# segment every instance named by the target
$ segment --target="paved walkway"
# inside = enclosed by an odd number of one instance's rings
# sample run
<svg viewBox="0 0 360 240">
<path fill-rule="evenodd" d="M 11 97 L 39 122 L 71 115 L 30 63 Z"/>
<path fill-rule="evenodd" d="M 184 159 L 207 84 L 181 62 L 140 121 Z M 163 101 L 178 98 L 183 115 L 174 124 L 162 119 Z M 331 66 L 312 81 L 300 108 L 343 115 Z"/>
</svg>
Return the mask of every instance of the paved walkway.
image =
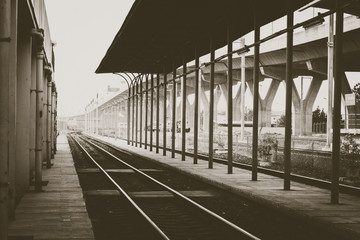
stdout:
<svg viewBox="0 0 360 240">
<path fill-rule="evenodd" d="M 92 227 L 85 205 L 82 192 L 74 165 L 68 142 L 66 136 L 61 134 L 58 138 L 57 148 L 58 150 L 53 161 L 54 165 L 49 169 L 43 169 L 43 181 L 49 181 L 48 185 L 43 187 L 44 191 L 39 193 L 31 191 L 24 196 L 16 210 L 15 215 L 15 220 L 9 223 L 9 237 L 20 237 L 17 239 L 44 239 L 48 240 L 69 239 L 94 239 L 93 234 Z M 30 238 L 23 238 L 26 236 Z"/>
<path fill-rule="evenodd" d="M 167 152 L 167 156 L 162 156 L 162 148 L 157 155 L 154 147 L 152 152 L 147 149 L 127 145 L 127 141 L 99 136 L 95 136 L 100 139 L 106 141 L 131 152 L 135 155 L 139 155 L 168 166 L 176 170 L 203 180 L 209 183 L 223 188 L 255 201 L 302 220 L 308 221 L 320 227 L 324 227 L 330 231 L 340 232 L 355 239 L 360 239 L 360 197 L 344 194 L 340 194 L 340 205 L 334 205 L 330 204 L 330 191 L 299 183 L 291 182 L 291 191 L 283 191 L 283 179 L 259 173 L 258 176 L 259 181 L 251 181 L 251 171 L 235 168 L 232 174 L 227 174 L 227 166 L 220 164 L 214 163 L 214 169 L 208 169 L 208 162 L 200 160 L 197 165 L 193 165 L 193 158 L 187 156 L 185 161 L 181 161 L 181 154 L 176 154 L 174 160 L 171 156 L 171 152 Z"/>
</svg>

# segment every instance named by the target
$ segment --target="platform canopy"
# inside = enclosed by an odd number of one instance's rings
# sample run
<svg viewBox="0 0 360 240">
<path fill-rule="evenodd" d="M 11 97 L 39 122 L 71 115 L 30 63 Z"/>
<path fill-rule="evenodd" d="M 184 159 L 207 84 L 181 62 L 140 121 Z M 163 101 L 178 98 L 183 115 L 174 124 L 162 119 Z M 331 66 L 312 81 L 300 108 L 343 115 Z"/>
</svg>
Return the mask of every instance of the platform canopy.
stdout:
<svg viewBox="0 0 360 240">
<path fill-rule="evenodd" d="M 162 73 L 165 65 L 166 72 L 171 72 L 174 66 L 178 67 L 182 65 L 184 58 L 186 62 L 194 60 L 196 46 L 199 56 L 209 53 L 210 41 L 210 36 L 213 36 L 215 49 L 225 46 L 227 42 L 227 25 L 231 30 L 231 39 L 235 40 L 254 30 L 254 13 L 256 12 L 258 23 L 261 26 L 280 18 L 286 14 L 286 0 L 189 0 L 136 0 L 124 22 L 95 73 L 131 72 L 138 73 Z M 331 6 L 334 1 L 291 0 L 293 11 L 309 4 L 321 4 L 321 7 Z"/>
</svg>

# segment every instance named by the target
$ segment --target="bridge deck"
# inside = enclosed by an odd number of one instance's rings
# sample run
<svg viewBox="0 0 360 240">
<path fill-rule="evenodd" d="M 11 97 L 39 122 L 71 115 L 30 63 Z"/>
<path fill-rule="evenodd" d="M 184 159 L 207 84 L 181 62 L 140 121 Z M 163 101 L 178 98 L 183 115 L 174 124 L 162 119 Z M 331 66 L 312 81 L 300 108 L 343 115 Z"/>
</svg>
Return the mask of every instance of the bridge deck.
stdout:
<svg viewBox="0 0 360 240">
<path fill-rule="evenodd" d="M 62 239 L 94 239 L 91 223 L 86 209 L 82 191 L 74 165 L 68 142 L 65 135 L 60 135 L 58 138 L 57 148 L 58 150 L 53 161 L 54 165 L 49 169 L 43 169 L 43 181 L 49 181 L 48 185 L 43 187 L 44 191 L 39 193 L 32 191 L 24 196 L 16 210 L 15 215 L 15 220 L 9 223 L 9 239 L 45 239 L 49 240 Z"/>
<path fill-rule="evenodd" d="M 167 156 L 162 156 L 162 150 L 160 154 L 155 154 L 155 147 L 152 152 L 145 149 L 127 145 L 126 141 L 113 139 L 108 137 L 96 136 L 97 138 L 111 143 L 121 148 L 142 156 L 169 166 L 177 171 L 194 176 L 207 182 L 243 196 L 292 216 L 300 220 L 310 222 L 322 228 L 339 233 L 354 239 L 360 239 L 360 197 L 344 194 L 340 194 L 340 205 L 330 205 L 330 191 L 303 184 L 292 182 L 292 191 L 283 191 L 283 179 L 262 174 L 258 174 L 259 181 L 251 181 L 251 171 L 235 168 L 233 174 L 227 174 L 227 166 L 215 163 L 213 169 L 208 169 L 206 161 L 201 161 L 195 166 L 191 157 L 186 157 L 186 161 L 181 161 L 181 155 L 177 154 L 174 159 L 170 157 L 171 152 L 167 152 Z"/>
</svg>

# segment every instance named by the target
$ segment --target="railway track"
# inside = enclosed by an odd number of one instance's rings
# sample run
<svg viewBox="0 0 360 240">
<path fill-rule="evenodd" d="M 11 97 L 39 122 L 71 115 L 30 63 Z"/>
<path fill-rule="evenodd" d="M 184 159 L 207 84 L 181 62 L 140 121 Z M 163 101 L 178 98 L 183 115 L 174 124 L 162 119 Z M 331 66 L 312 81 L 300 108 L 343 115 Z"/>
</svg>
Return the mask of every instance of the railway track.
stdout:
<svg viewBox="0 0 360 240">
<path fill-rule="evenodd" d="M 76 143 L 92 162 L 91 167 L 81 171 L 96 172 L 101 172 L 118 192 L 119 200 L 121 203 L 121 210 L 110 210 L 117 212 L 118 218 L 122 219 L 119 224 L 125 226 L 124 229 L 131 229 L 128 231 L 123 231 L 122 239 L 259 239 L 241 228 L 202 206 L 188 197 L 150 176 L 147 172 L 155 172 L 159 170 L 151 168 L 144 168 L 143 164 L 141 170 L 116 156 L 102 147 L 82 137 L 73 135 L 73 138 Z M 108 194 L 114 194 L 112 190 L 107 188 Z M 132 224 L 137 226 L 138 231 L 134 231 Z M 189 195 L 199 193 L 188 191 Z"/>
<path fill-rule="evenodd" d="M 302 183 L 313 186 L 326 189 L 331 189 L 331 182 L 329 181 L 324 180 L 305 176 L 296 174 L 290 174 L 290 179 L 297 182 Z M 358 196 L 360 196 L 360 188 L 348 185 L 343 184 L 339 184 L 339 190 L 340 192 Z M 273 176 L 279 177 L 280 178 L 284 178 L 284 172 L 263 167 L 258 166 L 258 172 Z M 252 167 L 251 165 L 242 163 L 234 162 L 233 161 L 233 166 L 236 167 L 246 169 L 251 171 Z M 227 165 L 227 161 L 223 159 L 215 158 L 214 157 L 214 162 L 215 162 Z M 207 156 L 200 156 L 200 158 L 206 160 Z"/>
<path fill-rule="evenodd" d="M 194 201 L 221 216 L 229 221 L 262 239 L 295 240 L 307 239 L 312 240 L 330 240 L 345 239 L 342 234 L 334 230 L 296 218 L 260 204 L 218 188 L 172 170 L 140 156 L 137 152 L 129 152 L 102 140 L 92 138 L 89 136 L 80 134 L 80 136 L 90 140 L 124 161 L 138 168 L 147 174 L 173 188 Z M 108 240 L 117 239 L 122 235 L 122 239 L 158 239 L 157 237 L 150 238 L 148 233 L 145 237 L 123 237 L 125 231 L 130 235 L 145 227 L 140 226 L 139 219 L 132 222 L 130 216 L 122 216 L 124 200 L 116 189 L 115 191 L 112 183 L 105 179 L 95 165 L 69 136 L 69 141 L 72 151 L 75 164 L 83 190 L 89 214 L 97 240 L 104 239 Z M 114 164 L 118 161 L 108 162 L 103 166 L 115 179 L 121 183 L 125 191 L 141 206 L 149 202 L 158 202 L 158 208 L 168 208 L 158 199 L 174 197 L 161 189 L 153 189 L 149 191 L 143 191 L 142 183 L 134 177 L 133 170 L 125 169 L 115 169 Z M 175 224 L 169 223 L 179 238 L 171 236 L 171 239 L 188 239 L 182 234 L 183 228 L 178 228 L 182 223 Z M 100 154 L 89 145 L 87 149 L 100 159 Z M 234 239 L 225 235 L 219 239 Z M 192 239 L 202 239 L 197 236 Z M 130 214 L 133 218 L 135 214 Z"/>
<path fill-rule="evenodd" d="M 290 176 L 291 180 L 313 186 L 326 189 L 331 189 L 331 182 L 326 180 L 310 177 L 292 173 Z M 339 184 L 339 190 L 341 193 L 352 194 L 350 195 L 360 196 L 360 188 L 358 187 L 348 185 L 344 184 Z M 277 177 L 284 178 L 284 171 L 275 170 L 259 166 L 258 167 L 258 172 Z M 322 156 L 331 156 L 331 154 L 327 152 L 323 151 L 313 151 L 315 152 L 305 150 L 301 150 L 297 149 L 298 150 L 291 150 L 300 153 L 306 153 L 313 154 L 315 153 Z M 233 162 L 233 166 L 236 167 L 252 171 L 252 165 L 244 163 L 237 162 Z M 227 160 L 214 157 L 212 161 L 222 164 L 227 165 Z M 208 156 L 203 154 L 198 154 L 198 159 L 208 161 Z M 185 155 L 191 157 L 195 155 L 190 152 L 186 152 Z M 175 150 L 176 153 L 181 154 L 181 150 Z M 171 151 L 171 149 L 167 147 L 167 151 Z M 160 149 L 163 149 L 163 147 L 159 146 Z"/>
</svg>

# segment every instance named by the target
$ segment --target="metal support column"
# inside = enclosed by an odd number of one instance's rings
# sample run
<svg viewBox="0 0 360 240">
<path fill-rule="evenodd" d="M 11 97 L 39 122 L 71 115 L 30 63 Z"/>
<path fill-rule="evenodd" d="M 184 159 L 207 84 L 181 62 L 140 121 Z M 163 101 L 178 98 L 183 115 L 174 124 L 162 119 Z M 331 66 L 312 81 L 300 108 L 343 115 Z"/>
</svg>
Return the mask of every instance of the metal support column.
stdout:
<svg viewBox="0 0 360 240">
<path fill-rule="evenodd" d="M 106 114 L 106 110 L 105 106 L 103 106 L 102 111 L 102 126 L 103 130 L 102 135 L 105 136 L 106 136 L 107 121 L 106 121 L 107 119 Z"/>
<path fill-rule="evenodd" d="M 112 130 L 113 132 L 113 121 L 114 123 L 113 115 L 114 117 L 113 110 L 114 106 L 113 103 L 108 103 L 110 104 L 109 108 L 110 122 L 110 132 L 109 137 L 113 137 Z M 95 108 L 93 111 L 93 122 L 95 123 L 94 119 L 95 117 L 94 118 L 95 114 L 94 115 L 95 111 Z M 95 130 L 95 127 L 94 128 Z"/>
<path fill-rule="evenodd" d="M 240 106 L 241 120 L 241 140 L 244 140 L 245 138 L 245 70 L 246 72 L 245 63 L 245 54 L 244 52 L 241 56 L 241 102 Z M 245 38 L 241 38 L 240 41 L 240 47 L 245 47 Z"/>
<path fill-rule="evenodd" d="M 159 130 L 160 132 L 159 125 L 159 116 L 160 110 L 159 105 L 160 98 L 159 94 L 160 90 L 160 75 L 161 74 L 157 73 L 157 77 L 156 94 L 156 99 L 157 97 L 156 105 L 156 153 L 159 153 Z"/>
<path fill-rule="evenodd" d="M 120 103 L 121 102 L 117 101 L 115 103 L 114 109 L 115 108 L 114 126 L 114 134 L 115 132 L 114 137 L 116 141 L 118 137 L 118 129 L 117 125 L 118 126 L 119 119 L 118 115 L 119 117 L 119 111 Z M 96 107 L 96 132 L 97 130 L 97 119 L 98 111 L 98 107 Z"/>
<path fill-rule="evenodd" d="M 117 107 L 118 101 L 116 100 L 114 100 L 112 104 L 112 119 L 113 119 L 112 123 L 112 127 L 114 130 L 113 129 L 114 135 L 113 133 L 113 137 L 116 141 L 116 131 L 117 115 Z M 96 109 L 95 107 L 94 114 L 96 117 Z"/>
<path fill-rule="evenodd" d="M 113 118 L 113 107 L 111 103 L 110 102 L 108 107 L 109 115 L 109 132 L 108 137 L 111 137 L 112 135 Z M 94 109 L 92 112 L 92 121 L 94 124 Z"/>
<path fill-rule="evenodd" d="M 228 58 L 227 64 L 228 66 L 228 82 L 227 86 L 228 90 L 228 106 L 227 110 L 228 130 L 228 174 L 232 174 L 233 172 L 232 160 L 233 146 L 233 140 L 232 136 L 233 132 L 233 99 L 232 94 L 233 78 L 232 74 L 233 64 L 232 54 L 228 54 L 232 52 L 233 46 L 232 48 L 231 31 L 231 27 L 230 23 L 228 23 L 227 30 L 227 36 Z"/>
<path fill-rule="evenodd" d="M 286 105 L 285 114 L 286 118 L 285 127 L 285 131 L 284 154 L 284 190 L 290 190 L 290 184 L 291 162 L 291 151 L 292 117 L 292 87 L 293 83 L 292 74 L 293 49 L 293 30 L 289 28 L 293 27 L 293 12 L 291 9 L 291 0 L 287 0 L 287 37 L 286 60 Z"/>
<path fill-rule="evenodd" d="M 215 57 L 214 40 L 214 35 L 212 34 L 210 38 L 210 81 L 209 92 L 210 96 L 209 103 L 209 153 L 208 151 L 209 159 L 208 166 L 211 170 L 213 167 L 213 137 L 214 109 L 214 69 L 215 65 L 214 61 Z"/>
<path fill-rule="evenodd" d="M 132 146 L 134 146 L 134 134 L 135 120 L 134 115 L 135 117 L 135 86 L 136 78 L 134 79 L 132 90 L 133 88 L 132 101 L 132 116 L 131 114 L 132 120 Z"/>
<path fill-rule="evenodd" d="M 129 83 L 128 92 L 127 109 L 127 144 L 130 145 L 130 119 L 131 115 L 130 110 L 131 92 L 131 88 Z"/>
<path fill-rule="evenodd" d="M 125 120 L 124 118 L 125 114 L 124 112 L 123 114 L 123 109 L 125 110 L 126 108 L 122 106 L 125 105 L 125 101 L 122 101 L 122 99 L 118 102 L 117 115 L 117 121 L 116 125 L 117 133 L 117 138 L 122 139 L 122 132 L 123 124 Z"/>
<path fill-rule="evenodd" d="M 54 131 L 56 134 L 54 138 L 54 144 L 53 146 L 54 150 L 54 154 L 56 154 L 57 150 L 57 135 L 58 131 L 57 120 L 58 113 L 57 115 L 58 98 L 58 93 L 59 92 L 55 91 L 55 104 L 54 108 L 55 110 L 54 117 L 55 121 L 54 119 L 55 126 L 54 129 L 55 129 Z"/>
<path fill-rule="evenodd" d="M 107 103 L 110 105 L 107 106 L 108 118 L 108 135 L 106 136 L 110 137 L 111 136 L 112 122 L 112 108 L 111 110 L 112 106 L 111 107 L 110 103 Z M 93 121 L 93 116 L 92 118 L 92 123 Z"/>
<path fill-rule="evenodd" d="M 42 149 L 43 145 L 42 138 L 42 129 L 43 107 L 43 65 L 44 55 L 42 49 L 43 37 L 37 53 L 36 60 L 36 116 L 36 135 L 35 158 L 35 191 L 42 191 Z"/>
<path fill-rule="evenodd" d="M 334 15 L 332 14 L 330 15 L 329 16 L 329 23 L 328 46 L 328 74 L 327 72 L 328 80 L 328 101 L 327 122 L 327 145 L 330 149 L 330 147 L 332 140 L 332 135 L 331 131 L 332 127 L 332 121 L 333 115 L 332 117 L 333 95 L 333 77 L 334 71 L 333 67 L 334 53 L 334 30 L 333 32 L 334 26 Z"/>
<path fill-rule="evenodd" d="M 144 125 L 145 129 L 145 149 L 147 149 L 148 141 L 148 75 L 146 75 L 145 84 L 145 127 Z"/>
<path fill-rule="evenodd" d="M 54 118 L 55 110 L 55 84 L 53 80 L 52 85 L 52 89 L 51 106 L 51 158 L 54 158 L 54 136 L 56 136 L 55 129 L 55 116 Z M 85 123 L 86 125 L 86 121 L 85 119 Z M 85 116 L 86 118 L 86 113 Z M 85 130 L 86 132 L 86 127 Z"/>
<path fill-rule="evenodd" d="M 117 115 L 117 110 L 118 100 L 114 100 L 112 108 L 113 109 L 112 113 L 113 111 L 113 122 L 112 127 L 113 125 L 114 133 L 113 137 L 116 141 L 116 131 Z M 96 116 L 96 108 L 95 110 L 95 118 Z"/>
<path fill-rule="evenodd" d="M 182 125 L 181 129 L 182 139 L 182 153 L 181 160 L 184 161 L 185 161 L 185 157 L 186 141 L 186 73 L 187 71 L 186 66 L 187 68 L 186 64 L 185 55 L 183 58 L 183 69 L 182 86 L 182 90 L 181 88 L 182 94 L 182 102 L 181 100 L 182 106 L 182 117 L 181 121 Z"/>
<path fill-rule="evenodd" d="M 101 110 L 102 112 L 102 118 L 101 116 L 102 120 L 102 135 L 105 136 L 106 136 L 106 110 L 104 106 Z M 131 129 L 131 124 L 130 127 Z"/>
<path fill-rule="evenodd" d="M 195 61 L 195 90 L 194 109 L 194 152 L 193 163 L 196 164 L 198 163 L 198 139 L 199 119 L 199 79 L 199 56 L 197 46 L 195 46 L 195 55 L 194 53 Z"/>
<path fill-rule="evenodd" d="M 18 162 L 16 162 L 17 155 L 16 148 L 16 140 L 18 132 L 17 119 L 18 117 L 16 113 L 17 109 L 16 107 L 17 101 L 17 80 L 19 77 L 18 71 L 19 71 L 20 52 L 19 45 L 21 41 L 21 37 L 19 36 L 18 31 L 20 27 L 20 18 L 18 17 L 20 5 L 19 1 L 11 1 L 10 6 L 11 4 L 11 26 L 10 39 L 4 41 L 10 41 L 10 46 L 9 59 L 6 59 L 9 65 L 9 72 L 8 91 L 9 95 L 8 108 L 8 125 L 9 129 L 8 136 L 8 158 L 9 170 L 7 174 L 9 174 L 9 181 L 8 208 L 10 215 L 8 216 L 12 219 L 14 218 L 15 210 L 15 196 L 18 191 L 16 188 L 19 183 L 16 178 L 17 172 L 16 173 L 17 168 L 16 164 L 21 164 Z M 1 8 L 5 7 L 6 6 L 1 6 Z M 4 136 L 0 136 L 1 139 Z M 0 161 L 4 161 L 2 158 Z"/>
<path fill-rule="evenodd" d="M 0 163 L 0 232 L 0 239 L 7 239 L 8 234 L 8 226 L 9 182 L 9 151 L 8 147 L 9 125 L 9 90 L 8 88 L 10 80 L 9 71 L 9 63 L 10 41 L 0 41 L 0 113 Z M 0 11 L 0 39 L 10 39 L 11 29 L 11 0 L 1 0 L 0 3 L 1 6 Z"/>
<path fill-rule="evenodd" d="M 17 57 L 17 76 L 15 79 L 11 76 L 12 81 L 16 87 L 16 105 L 12 106 L 12 108 L 16 107 L 16 141 L 13 150 L 16 154 L 16 160 L 13 168 L 16 181 L 15 194 L 17 196 L 21 196 L 28 192 L 29 186 L 29 179 L 31 179 L 30 172 L 30 153 L 29 149 L 30 141 L 33 142 L 33 139 L 30 139 L 30 105 L 31 79 L 32 63 L 31 65 L 32 55 L 31 51 L 32 49 L 32 42 L 30 36 L 26 35 L 28 37 L 21 37 L 24 36 L 20 33 L 16 41 L 18 46 Z M 50 134 L 51 118 L 51 102 L 50 101 L 46 109 L 50 112 L 46 121 L 48 133 L 46 134 Z M 13 209 L 15 201 L 12 199 L 9 208 L 12 219 L 14 215 Z M 49 159 L 51 159 L 50 143 L 47 141 L 48 153 Z M 50 139 L 50 135 L 46 135 L 48 141 Z M 51 91 L 48 99 L 51 100 Z M 17 4 L 11 7 L 17 8 Z M 10 64 L 14 60 L 9 60 Z M 11 50 L 14 56 L 15 52 Z"/>
<path fill-rule="evenodd" d="M 117 139 L 116 138 L 116 131 L 117 115 L 117 105 L 118 103 L 116 99 L 113 103 L 112 110 L 113 108 L 112 112 L 113 116 L 113 121 L 112 126 L 114 130 L 114 133 L 113 138 Z M 94 114 L 95 124 L 95 132 L 96 130 L 96 111 L 97 107 L 95 106 Z"/>
<path fill-rule="evenodd" d="M 166 107 L 167 99 L 167 77 L 165 65 L 164 63 L 164 69 L 163 73 L 164 77 L 163 84 L 164 89 L 163 90 L 164 97 L 163 98 L 163 156 L 166 156 L 166 133 L 167 123 L 166 125 L 167 117 L 167 110 L 166 112 L 167 105 Z"/>
<path fill-rule="evenodd" d="M 103 135 L 108 137 L 109 135 L 109 107 L 106 103 L 105 105 L 104 103 L 103 110 L 104 130 Z"/>
<path fill-rule="evenodd" d="M 139 82 L 138 84 L 139 79 L 137 79 L 136 86 L 136 99 L 135 97 L 136 104 L 135 102 L 136 107 L 135 111 L 136 111 L 135 116 L 136 120 L 135 118 L 135 147 L 139 146 L 138 145 L 138 133 L 139 115 L 138 103 L 139 97 Z"/>
<path fill-rule="evenodd" d="M 152 73 L 151 76 L 151 83 L 150 102 L 150 151 L 154 150 L 153 149 L 153 109 L 153 101 L 154 85 L 154 78 Z"/>
<path fill-rule="evenodd" d="M 142 83 L 143 77 L 141 77 L 140 80 L 140 117 L 139 121 L 140 125 L 140 134 L 139 139 L 140 141 L 139 145 L 140 143 L 140 148 L 142 148 L 142 139 L 143 131 L 142 133 L 143 127 L 143 92 Z"/>
<path fill-rule="evenodd" d="M 47 91 L 47 103 L 46 126 L 46 146 L 47 152 L 46 150 L 47 155 L 47 159 L 46 157 L 47 162 L 46 164 L 47 168 L 50 168 L 51 166 L 51 140 L 50 142 L 51 136 L 51 103 L 52 81 L 52 77 L 51 66 L 49 66 L 50 70 L 47 81 L 48 86 Z"/>
<path fill-rule="evenodd" d="M 259 52 L 260 46 L 258 42 L 260 39 L 260 26 L 258 22 L 256 9 L 254 9 L 254 42 L 256 43 L 254 47 L 254 59 L 253 82 L 253 87 L 254 91 L 253 96 L 253 125 L 252 148 L 252 181 L 257 181 L 258 179 L 257 173 L 258 157 L 257 152 L 258 154 L 258 117 L 259 113 L 258 109 L 259 99 Z"/>
<path fill-rule="evenodd" d="M 343 70 L 342 66 L 343 62 L 342 60 L 343 42 L 343 21 L 344 15 L 342 10 L 337 10 L 336 15 L 336 24 L 335 47 L 335 69 L 334 92 L 334 103 L 333 126 L 333 135 L 332 158 L 332 172 L 331 195 L 331 204 L 339 204 L 339 171 L 340 149 L 340 130 L 341 108 L 341 79 L 343 74 Z M 340 0 L 337 0 L 337 7 L 340 3 Z"/>
<path fill-rule="evenodd" d="M 172 150 L 171 157 L 174 158 L 175 158 L 175 144 L 176 128 L 176 101 L 177 97 L 176 86 L 176 80 L 175 82 L 176 74 L 176 70 L 175 63 L 173 63 L 173 77 L 172 82 L 173 86 L 172 107 L 172 128 L 171 126 L 172 132 Z"/>
<path fill-rule="evenodd" d="M 126 116 L 124 112 L 126 108 L 126 104 L 125 100 L 121 99 L 118 103 L 117 115 L 117 119 L 118 119 L 116 124 L 117 134 L 117 138 L 122 139 L 123 139 L 123 135 L 122 137 L 123 131 L 123 124 L 125 121 L 125 116 Z"/>
<path fill-rule="evenodd" d="M 43 113 L 42 122 L 42 136 L 43 146 L 42 153 L 43 165 L 45 162 L 45 166 L 48 167 L 48 166 L 47 166 L 49 162 L 47 150 L 47 103 L 48 83 L 48 73 L 49 75 L 48 67 L 45 61 L 44 60 L 44 64 L 43 73 L 44 71 L 43 78 L 43 108 L 42 115 Z M 50 168 L 50 163 L 49 165 Z"/>
</svg>

